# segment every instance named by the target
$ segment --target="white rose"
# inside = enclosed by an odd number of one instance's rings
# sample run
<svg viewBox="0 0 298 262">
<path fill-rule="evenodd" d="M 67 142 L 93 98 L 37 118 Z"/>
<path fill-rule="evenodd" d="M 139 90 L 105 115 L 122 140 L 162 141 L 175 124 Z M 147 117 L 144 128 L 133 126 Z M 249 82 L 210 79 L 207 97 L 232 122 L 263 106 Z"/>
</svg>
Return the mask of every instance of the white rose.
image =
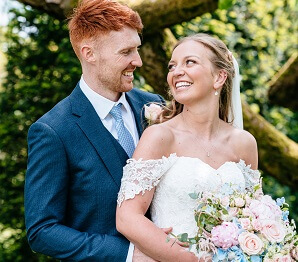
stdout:
<svg viewBox="0 0 298 262">
<path fill-rule="evenodd" d="M 148 106 L 145 105 L 145 118 L 151 121 L 156 121 L 159 116 L 160 115 L 162 111 L 162 107 L 156 104 L 152 103 Z"/>
</svg>

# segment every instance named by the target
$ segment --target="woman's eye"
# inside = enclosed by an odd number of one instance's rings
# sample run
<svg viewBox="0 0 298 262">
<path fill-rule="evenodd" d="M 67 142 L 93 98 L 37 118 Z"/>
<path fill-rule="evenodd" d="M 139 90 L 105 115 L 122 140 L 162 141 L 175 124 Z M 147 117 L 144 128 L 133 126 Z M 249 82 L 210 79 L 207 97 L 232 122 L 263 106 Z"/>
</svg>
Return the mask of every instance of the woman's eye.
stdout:
<svg viewBox="0 0 298 262">
<path fill-rule="evenodd" d="M 187 61 L 186 59 L 186 65 L 190 65 L 196 63 L 196 61 L 188 59 Z"/>
<path fill-rule="evenodd" d="M 174 65 L 173 64 L 169 64 L 168 66 L 168 70 L 171 71 L 174 69 Z"/>
</svg>

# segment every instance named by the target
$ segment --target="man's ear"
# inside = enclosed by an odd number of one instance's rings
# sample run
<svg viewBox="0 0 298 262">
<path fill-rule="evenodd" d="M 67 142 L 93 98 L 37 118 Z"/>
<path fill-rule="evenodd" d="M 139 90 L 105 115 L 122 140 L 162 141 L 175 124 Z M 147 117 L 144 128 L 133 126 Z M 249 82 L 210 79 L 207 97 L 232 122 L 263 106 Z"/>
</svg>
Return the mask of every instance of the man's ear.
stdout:
<svg viewBox="0 0 298 262">
<path fill-rule="evenodd" d="M 221 88 L 224 84 L 227 78 L 227 72 L 225 70 L 221 69 L 222 70 L 219 70 L 215 78 L 214 84 L 214 88 L 216 89 Z"/>
<path fill-rule="evenodd" d="M 95 60 L 95 56 L 93 51 L 93 47 L 89 46 L 91 45 L 86 44 L 82 46 L 80 50 L 81 52 L 81 57 L 86 61 L 90 63 L 94 63 L 96 59 Z"/>
</svg>

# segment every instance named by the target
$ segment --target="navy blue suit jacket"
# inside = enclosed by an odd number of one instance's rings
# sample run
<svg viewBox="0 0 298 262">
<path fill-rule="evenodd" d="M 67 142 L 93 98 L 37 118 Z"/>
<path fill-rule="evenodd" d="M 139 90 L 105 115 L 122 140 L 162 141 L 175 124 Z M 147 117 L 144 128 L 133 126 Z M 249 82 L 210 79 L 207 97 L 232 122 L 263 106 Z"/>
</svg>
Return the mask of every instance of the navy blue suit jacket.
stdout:
<svg viewBox="0 0 298 262">
<path fill-rule="evenodd" d="M 127 256 L 129 241 L 116 231 L 115 220 L 116 202 L 122 175 L 122 169 L 128 157 L 124 150 L 104 126 L 92 105 L 77 85 L 73 92 L 31 126 L 28 135 L 28 166 L 25 183 L 25 216 L 28 240 L 30 245 L 33 250 L 59 259 L 71 261 L 125 261 Z M 160 96 L 134 89 L 125 94 L 134 114 L 137 124 L 137 129 L 140 136 L 143 130 L 142 113 L 144 104 L 154 101 L 163 102 Z"/>
</svg>

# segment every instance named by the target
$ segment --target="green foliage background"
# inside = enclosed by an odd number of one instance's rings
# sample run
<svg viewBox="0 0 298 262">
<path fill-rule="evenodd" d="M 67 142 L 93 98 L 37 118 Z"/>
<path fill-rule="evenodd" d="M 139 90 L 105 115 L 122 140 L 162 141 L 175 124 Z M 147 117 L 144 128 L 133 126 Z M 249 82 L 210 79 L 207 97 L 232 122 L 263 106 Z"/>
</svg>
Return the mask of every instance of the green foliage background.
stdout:
<svg viewBox="0 0 298 262">
<path fill-rule="evenodd" d="M 25 6 L 23 10 L 12 10 L 13 17 L 7 28 L 5 49 L 8 62 L 6 66 L 7 76 L 0 90 L 0 204 L 0 261 L 51 261 L 47 257 L 32 253 L 26 241 L 24 220 L 23 193 L 24 179 L 26 168 L 27 148 L 26 139 L 27 131 L 30 125 L 59 101 L 69 94 L 79 79 L 81 72 L 79 63 L 72 50 L 69 41 L 66 23 Z M 218 10 L 212 14 L 206 14 L 191 21 L 174 26 L 172 30 L 177 38 L 197 32 L 205 32 L 216 35 L 224 41 L 233 52 L 240 64 L 241 72 L 243 76 L 242 89 L 244 95 L 250 104 L 278 129 L 296 141 L 298 140 L 297 112 L 293 112 L 288 109 L 270 105 L 267 99 L 268 82 L 280 67 L 297 48 L 297 9 L 295 0 L 284 1 L 280 0 L 250 0 L 244 1 L 238 0 L 227 10 Z M 265 174 L 264 189 L 275 197 L 285 195 L 287 200 L 293 207 L 297 206 L 298 193 L 277 183 L 274 179 Z M 298 212 L 292 209 L 292 216 L 298 221 Z M 135 84 L 144 84 L 141 76 Z"/>
</svg>

